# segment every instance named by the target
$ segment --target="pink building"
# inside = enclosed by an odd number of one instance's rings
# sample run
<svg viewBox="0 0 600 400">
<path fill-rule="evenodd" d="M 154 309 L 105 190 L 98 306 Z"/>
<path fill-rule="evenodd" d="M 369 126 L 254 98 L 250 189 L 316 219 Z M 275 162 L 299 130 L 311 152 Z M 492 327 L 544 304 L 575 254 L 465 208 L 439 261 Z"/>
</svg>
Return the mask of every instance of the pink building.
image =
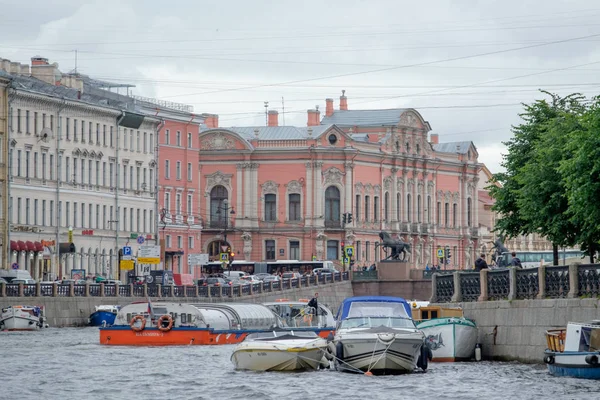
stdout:
<svg viewBox="0 0 600 400">
<path fill-rule="evenodd" d="M 157 116 L 164 119 L 164 124 L 159 135 L 159 160 L 158 235 L 164 252 L 162 259 L 165 269 L 171 270 L 175 273 L 200 273 L 187 266 L 187 254 L 194 253 L 201 253 L 201 233 L 202 225 L 199 213 L 199 207 L 203 198 L 199 188 L 198 165 L 199 160 L 198 147 L 198 134 L 202 123 L 206 122 L 213 123 L 213 115 L 199 115 L 162 109 Z"/>
<path fill-rule="evenodd" d="M 471 268 L 478 248 L 477 211 L 478 153 L 472 142 L 438 143 L 438 136 L 432 134 L 428 141 L 429 124 L 415 109 L 348 110 L 347 97 L 342 93 L 339 110 L 334 110 L 332 99 L 326 99 L 326 115 L 321 119 L 319 109 L 308 110 L 308 127 L 278 126 L 278 112 L 270 110 L 268 127 L 215 127 L 202 130 L 199 136 L 200 157 L 198 183 L 199 212 L 204 222 L 201 249 L 214 258 L 226 241 L 236 254 L 236 259 L 256 261 L 287 259 L 310 260 L 314 258 L 341 261 L 341 241 L 355 246 L 356 266 L 369 265 L 386 257 L 379 245 L 379 232 L 384 231 L 411 244 L 410 266 L 420 268 L 438 263 L 438 249 L 450 249 L 450 268 Z M 352 222 L 343 224 L 343 215 L 352 213 Z"/>
</svg>

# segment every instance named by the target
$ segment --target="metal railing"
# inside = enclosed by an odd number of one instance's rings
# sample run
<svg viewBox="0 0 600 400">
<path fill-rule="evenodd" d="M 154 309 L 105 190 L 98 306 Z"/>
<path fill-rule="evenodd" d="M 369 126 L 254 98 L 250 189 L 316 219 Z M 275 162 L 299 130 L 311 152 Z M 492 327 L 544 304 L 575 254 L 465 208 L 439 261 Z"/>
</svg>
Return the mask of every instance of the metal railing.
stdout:
<svg viewBox="0 0 600 400">
<path fill-rule="evenodd" d="M 443 274 L 436 271 L 432 276 L 432 302 L 466 302 L 496 300 L 541 299 L 588 297 L 596 298 L 600 297 L 600 264 L 572 264 L 568 266 L 543 266 L 525 269 L 509 268 L 491 270 L 485 269 L 479 272 L 469 271 L 457 271 L 451 274 Z"/>
<path fill-rule="evenodd" d="M 353 271 L 352 274 L 352 281 L 367 281 L 378 280 L 378 271 L 376 270 L 369 270 L 365 271 Z"/>
</svg>

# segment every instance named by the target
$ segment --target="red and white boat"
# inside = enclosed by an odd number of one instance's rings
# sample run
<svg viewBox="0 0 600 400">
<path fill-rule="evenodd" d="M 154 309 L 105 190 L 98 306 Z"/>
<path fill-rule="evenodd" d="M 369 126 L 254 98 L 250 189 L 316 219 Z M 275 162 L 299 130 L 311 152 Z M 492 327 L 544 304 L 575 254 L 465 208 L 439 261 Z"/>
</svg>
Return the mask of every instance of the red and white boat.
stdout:
<svg viewBox="0 0 600 400">
<path fill-rule="evenodd" d="M 44 311 L 43 307 L 24 305 L 16 305 L 3 308 L 0 317 L 0 330 L 17 331 L 32 331 L 49 326 L 43 322 L 45 322 Z"/>
</svg>

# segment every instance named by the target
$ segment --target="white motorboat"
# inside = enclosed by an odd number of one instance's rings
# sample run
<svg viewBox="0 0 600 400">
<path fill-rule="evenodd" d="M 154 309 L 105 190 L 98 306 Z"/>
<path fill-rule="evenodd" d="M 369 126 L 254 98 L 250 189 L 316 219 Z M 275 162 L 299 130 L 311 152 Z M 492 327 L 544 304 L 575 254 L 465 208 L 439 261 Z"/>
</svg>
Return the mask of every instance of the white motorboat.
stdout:
<svg viewBox="0 0 600 400">
<path fill-rule="evenodd" d="M 396 374 L 411 373 L 418 367 L 425 371 L 431 354 L 424 344 L 424 333 L 416 328 L 410 313 L 410 307 L 406 301 L 401 298 L 378 296 L 365 296 L 345 299 L 340 306 L 337 317 L 338 324 L 333 343 L 327 348 L 334 354 L 336 368 L 341 371 L 350 372 L 361 372 L 371 374 Z"/>
<path fill-rule="evenodd" d="M 545 352 L 544 359 L 550 373 L 555 376 L 562 376 L 579 378 L 600 380 L 600 319 L 587 322 L 568 322 L 567 328 L 547 330 L 545 334 L 548 347 Z"/>
<path fill-rule="evenodd" d="M 0 317 L 0 330 L 17 331 L 29 331 L 38 330 L 43 327 L 48 327 L 48 325 L 44 323 L 45 319 L 42 307 L 25 305 L 16 305 L 3 308 Z"/>
<path fill-rule="evenodd" d="M 422 330 L 425 335 L 425 342 L 432 352 L 432 361 L 439 362 L 451 362 L 465 360 L 469 360 L 474 357 L 478 336 L 478 329 L 474 321 L 464 317 L 462 309 L 458 307 L 445 307 L 419 302 L 412 302 L 412 315 L 418 329 Z"/>
<path fill-rule="evenodd" d="M 231 356 L 231 360 L 236 369 L 260 371 L 292 371 L 315 370 L 321 365 L 328 342 L 313 332 L 308 331 L 298 332 L 292 330 L 250 333 L 244 341 L 236 346 Z"/>
</svg>

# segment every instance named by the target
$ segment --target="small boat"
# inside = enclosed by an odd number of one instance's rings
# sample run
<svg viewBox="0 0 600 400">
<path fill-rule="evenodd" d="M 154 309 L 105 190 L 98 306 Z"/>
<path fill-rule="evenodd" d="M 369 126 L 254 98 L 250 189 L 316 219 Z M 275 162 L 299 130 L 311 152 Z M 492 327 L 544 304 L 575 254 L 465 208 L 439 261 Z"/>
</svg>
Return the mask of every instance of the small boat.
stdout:
<svg viewBox="0 0 600 400">
<path fill-rule="evenodd" d="M 319 336 L 315 332 L 307 331 L 284 330 L 249 334 L 244 341 L 236 346 L 231 356 L 231 360 L 236 369 L 260 371 L 294 371 L 317 370 L 324 360 L 324 355 L 327 345 L 327 341 Z"/>
<path fill-rule="evenodd" d="M 117 314 L 115 321 L 112 326 L 100 327 L 100 343 L 106 345 L 151 346 L 180 345 L 215 345 L 240 343 L 250 333 L 267 331 L 280 328 L 279 320 L 275 314 L 265 306 L 258 304 L 224 303 L 209 303 L 195 304 L 164 302 L 136 302 L 122 307 Z"/>
<path fill-rule="evenodd" d="M 326 338 L 335 333 L 335 317 L 329 308 L 319 303 L 317 311 L 312 307 L 308 306 L 309 299 L 298 299 L 297 301 L 286 299 L 278 299 L 274 302 L 262 303 L 274 312 L 280 319 L 283 328 L 292 329 L 296 332 L 305 331 L 310 331 L 314 332 L 322 338 Z"/>
<path fill-rule="evenodd" d="M 411 315 L 411 308 L 407 301 L 401 298 L 380 296 L 364 296 L 345 299 L 340 306 L 337 317 L 337 327 L 333 342 L 328 347 L 335 358 L 334 364 L 338 370 L 348 372 L 360 372 L 370 374 L 397 374 L 412 373 L 418 367 L 425 372 L 430 355 L 430 351 L 424 344 L 424 335 L 422 331 L 417 329 Z"/>
<path fill-rule="evenodd" d="M 44 311 L 43 307 L 24 305 L 16 305 L 3 308 L 0 317 L 0 330 L 17 331 L 29 331 L 38 330 L 44 327 L 49 327 L 45 322 Z"/>
<path fill-rule="evenodd" d="M 115 305 L 100 305 L 95 307 L 95 311 L 90 315 L 89 320 L 89 324 L 92 326 L 109 326 L 113 325 L 120 307 L 121 306 Z"/>
<path fill-rule="evenodd" d="M 416 302 L 411 302 L 412 308 L 412 315 L 418 329 L 422 330 L 425 335 L 425 343 L 432 352 L 432 361 L 439 362 L 449 362 L 471 360 L 474 356 L 478 338 L 478 329 L 474 321 L 464 317 L 462 308 L 456 307 L 444 307 L 435 305 L 431 305 L 427 302 Z"/>
<path fill-rule="evenodd" d="M 568 323 L 566 329 L 554 329 L 546 331 L 545 335 L 548 347 L 544 354 L 544 360 L 550 373 L 555 376 L 563 376 L 590 379 L 600 379 L 600 320 L 594 320 L 586 323 L 572 322 Z"/>
</svg>

